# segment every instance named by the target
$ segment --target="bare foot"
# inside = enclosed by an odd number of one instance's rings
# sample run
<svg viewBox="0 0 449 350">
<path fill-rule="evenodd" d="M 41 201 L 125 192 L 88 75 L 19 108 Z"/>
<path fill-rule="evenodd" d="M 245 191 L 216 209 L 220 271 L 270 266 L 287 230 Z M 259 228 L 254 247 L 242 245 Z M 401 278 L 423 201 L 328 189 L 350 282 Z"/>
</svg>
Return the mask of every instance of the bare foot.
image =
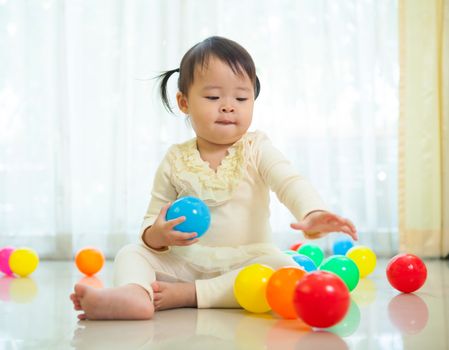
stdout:
<svg viewBox="0 0 449 350">
<path fill-rule="evenodd" d="M 156 281 L 151 284 L 154 294 L 154 304 L 155 310 L 161 310 L 177 308 L 188 307 L 197 307 L 196 292 L 195 284 L 191 283 L 172 283 Z"/>
<path fill-rule="evenodd" d="M 136 320 L 147 319 L 151 319 L 154 313 L 154 306 L 150 299 L 148 292 L 139 285 L 131 284 L 114 288 L 98 289 L 82 284 L 76 284 L 74 290 L 70 297 L 73 303 L 75 310 L 85 312 L 77 316 L 80 320 L 89 319 L 131 319 Z"/>
</svg>

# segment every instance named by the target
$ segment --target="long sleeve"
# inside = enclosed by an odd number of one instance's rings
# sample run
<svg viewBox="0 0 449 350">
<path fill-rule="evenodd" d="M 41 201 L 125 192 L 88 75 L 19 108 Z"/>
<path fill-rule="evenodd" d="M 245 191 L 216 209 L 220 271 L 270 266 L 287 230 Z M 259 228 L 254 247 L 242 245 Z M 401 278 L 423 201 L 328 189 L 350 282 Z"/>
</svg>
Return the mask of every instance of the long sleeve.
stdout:
<svg viewBox="0 0 449 350">
<path fill-rule="evenodd" d="M 262 178 L 271 190 L 275 192 L 278 198 L 290 211 L 299 222 L 303 217 L 312 211 L 319 210 L 327 210 L 327 207 L 317 192 L 306 178 L 302 177 L 280 151 L 276 149 L 265 135 L 261 134 L 260 139 L 255 144 L 255 157 L 256 165 Z"/>
<path fill-rule="evenodd" d="M 153 187 L 151 195 L 151 199 L 142 224 L 141 229 L 141 237 L 146 228 L 147 228 L 153 224 L 159 214 L 161 208 L 169 202 L 171 202 L 177 199 L 177 192 L 170 180 L 171 176 L 171 168 L 168 159 L 168 152 L 159 166 L 154 178 Z"/>
</svg>

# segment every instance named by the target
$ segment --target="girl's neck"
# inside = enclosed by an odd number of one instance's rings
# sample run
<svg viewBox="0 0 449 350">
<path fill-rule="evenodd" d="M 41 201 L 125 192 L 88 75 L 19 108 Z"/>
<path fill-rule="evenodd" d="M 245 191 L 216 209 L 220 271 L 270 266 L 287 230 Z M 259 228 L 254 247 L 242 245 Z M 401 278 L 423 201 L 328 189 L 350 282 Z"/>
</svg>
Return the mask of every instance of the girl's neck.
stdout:
<svg viewBox="0 0 449 350">
<path fill-rule="evenodd" d="M 234 144 L 218 144 L 212 143 L 206 140 L 197 137 L 197 148 L 200 155 L 201 159 L 209 164 L 209 166 L 212 170 L 216 171 L 221 164 L 224 158 L 227 156 L 229 147 L 230 147 Z"/>
<path fill-rule="evenodd" d="M 197 148 L 200 153 L 212 154 L 217 153 L 225 152 L 235 143 L 225 144 L 221 144 L 213 143 L 202 138 L 198 137 L 197 138 Z"/>
</svg>

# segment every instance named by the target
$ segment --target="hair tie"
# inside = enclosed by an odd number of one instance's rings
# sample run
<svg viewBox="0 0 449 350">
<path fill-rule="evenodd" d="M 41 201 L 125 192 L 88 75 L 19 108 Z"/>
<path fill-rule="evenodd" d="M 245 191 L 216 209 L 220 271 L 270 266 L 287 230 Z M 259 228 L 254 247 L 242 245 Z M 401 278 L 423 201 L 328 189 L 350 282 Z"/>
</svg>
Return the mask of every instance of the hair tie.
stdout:
<svg viewBox="0 0 449 350">
<path fill-rule="evenodd" d="M 179 74 L 180 70 L 179 68 L 175 69 L 174 68 L 174 72 L 178 72 Z"/>
</svg>

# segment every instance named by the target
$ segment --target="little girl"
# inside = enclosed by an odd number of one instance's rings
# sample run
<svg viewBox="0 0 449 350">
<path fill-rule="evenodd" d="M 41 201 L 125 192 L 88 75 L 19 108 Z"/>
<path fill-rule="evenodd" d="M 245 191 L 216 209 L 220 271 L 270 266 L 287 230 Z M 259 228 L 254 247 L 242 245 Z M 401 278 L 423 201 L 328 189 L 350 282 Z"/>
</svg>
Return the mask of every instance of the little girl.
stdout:
<svg viewBox="0 0 449 350">
<path fill-rule="evenodd" d="M 166 90 L 168 80 L 172 74 L 179 73 L 177 103 L 180 110 L 188 116 L 196 137 L 184 143 L 172 146 L 161 163 L 155 176 L 151 200 L 141 228 L 141 243 L 127 245 L 117 253 L 114 265 L 114 288 L 98 290 L 78 283 L 71 297 L 75 310 L 84 311 L 78 317 L 82 319 L 151 319 L 156 310 L 184 307 L 213 308 L 239 308 L 233 293 L 233 282 L 240 269 L 250 264 L 259 263 L 270 266 L 274 269 L 295 264 L 291 258 L 280 251 L 271 241 L 269 219 L 269 189 L 273 190 L 298 221 L 290 227 L 303 231 L 306 238 L 318 238 L 329 232 L 343 232 L 357 240 L 356 229 L 350 221 L 327 211 L 325 205 L 306 179 L 300 176 L 262 132 L 247 132 L 252 120 L 254 103 L 260 91 L 260 84 L 256 75 L 254 62 L 248 52 L 236 42 L 220 37 L 210 37 L 192 47 L 183 57 L 179 68 L 161 74 L 161 95 L 164 105 L 171 111 Z M 209 206 L 211 214 L 211 227 L 199 240 L 194 233 L 177 232 L 174 227 L 186 219 L 182 217 L 169 221 L 165 220 L 167 210 L 173 201 L 183 196 L 195 196 L 202 199 Z"/>
</svg>

